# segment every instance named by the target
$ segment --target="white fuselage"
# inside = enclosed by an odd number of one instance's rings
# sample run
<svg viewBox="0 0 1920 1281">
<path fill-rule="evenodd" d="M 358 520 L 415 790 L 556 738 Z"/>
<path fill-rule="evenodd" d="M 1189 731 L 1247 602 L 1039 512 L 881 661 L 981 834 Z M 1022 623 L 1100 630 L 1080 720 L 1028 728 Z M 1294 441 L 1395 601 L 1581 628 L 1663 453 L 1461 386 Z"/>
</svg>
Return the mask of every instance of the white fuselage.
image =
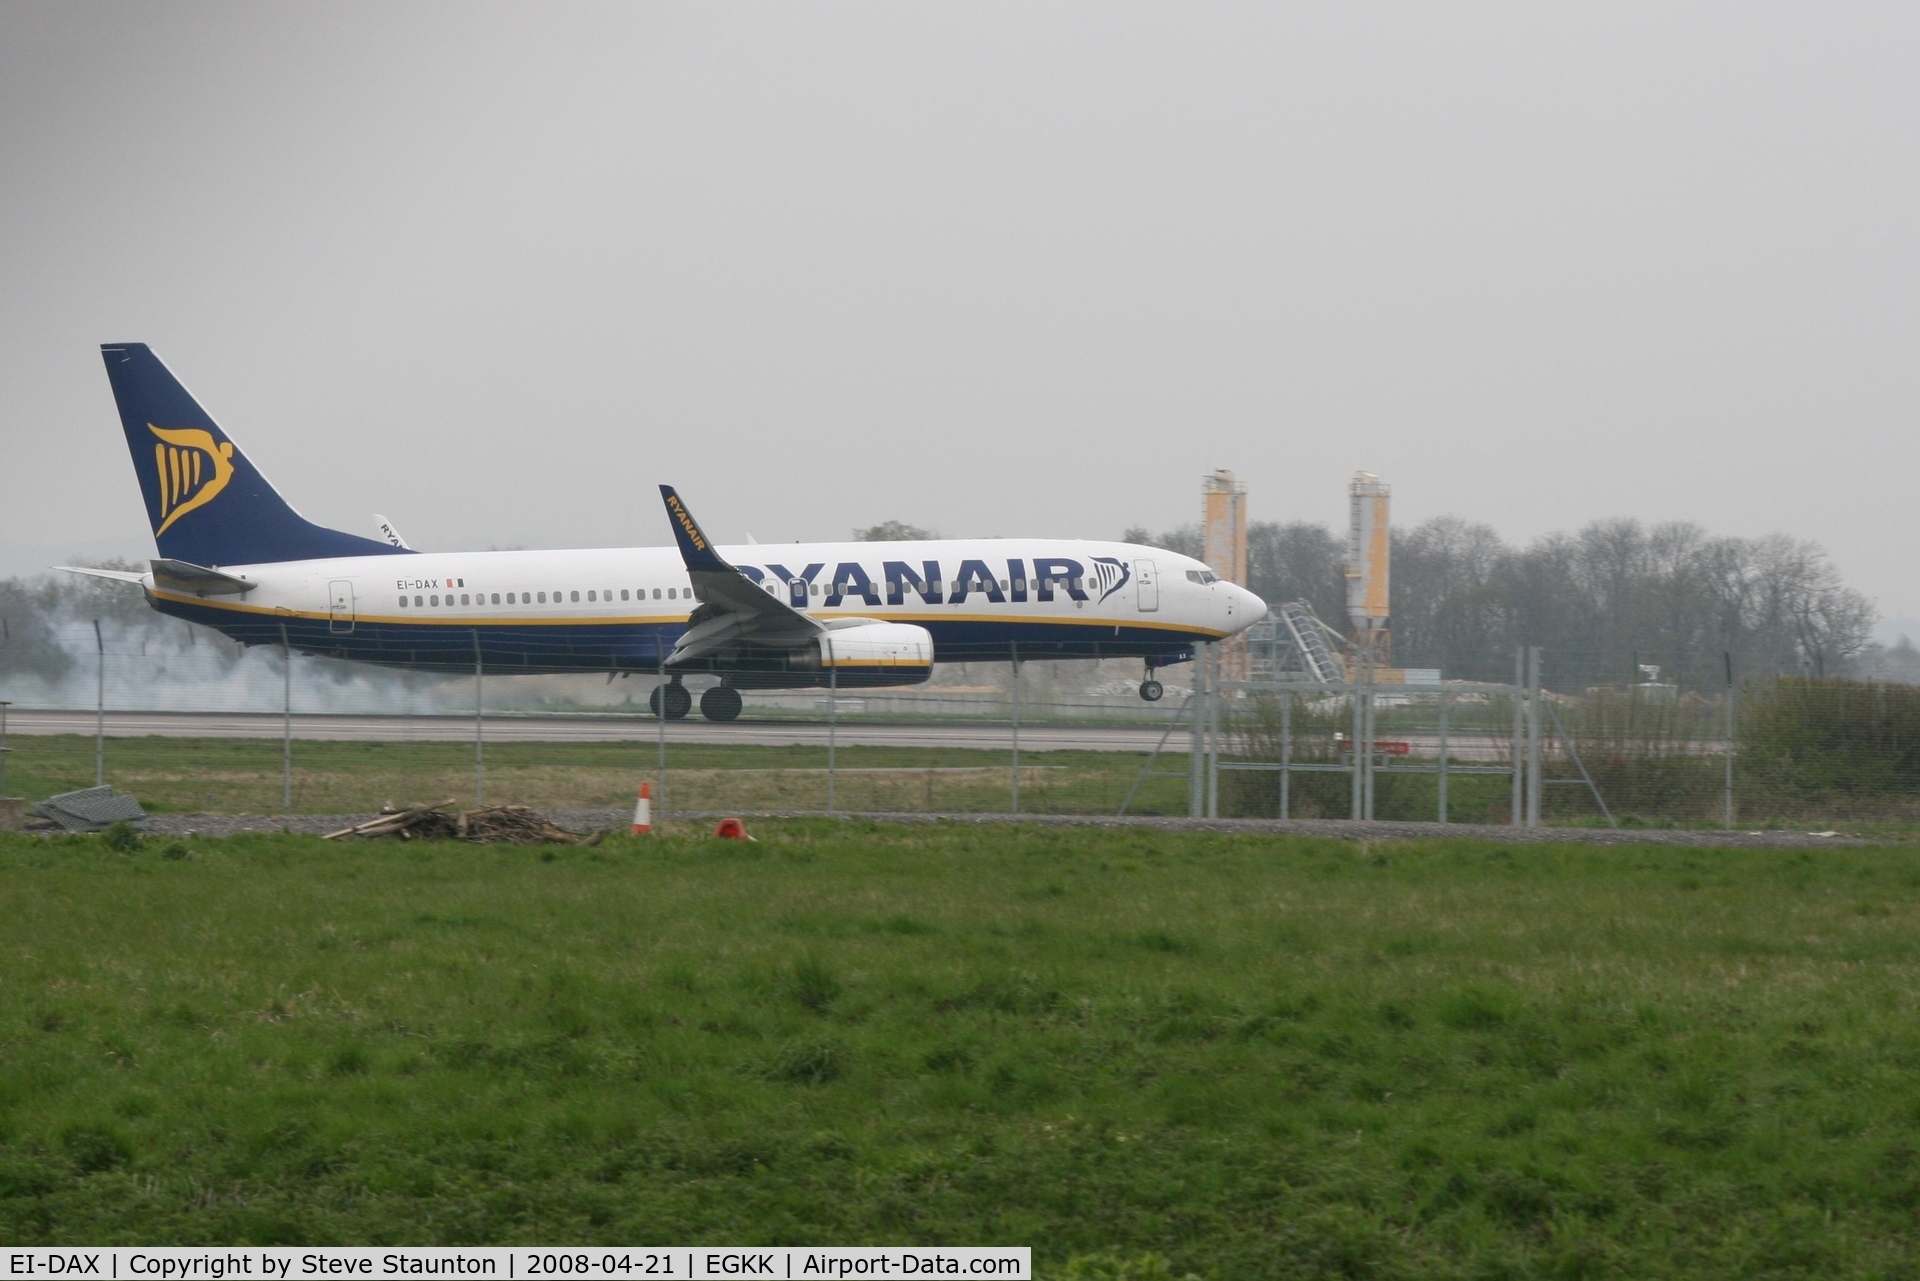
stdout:
<svg viewBox="0 0 1920 1281">
<path fill-rule="evenodd" d="M 677 548 L 423 553 L 218 567 L 252 585 L 245 592 L 203 595 L 145 581 L 154 606 L 260 644 L 286 642 L 305 650 L 382 663 L 440 668 L 468 666 L 483 652 L 490 670 L 652 670 L 698 606 Z M 932 634 L 938 660 L 1172 655 L 1186 646 L 1238 633 L 1266 613 L 1258 596 L 1215 578 L 1203 563 L 1162 549 L 1114 542 L 1023 538 L 883 543 L 750 544 L 716 549 L 766 590 L 823 622 L 854 617 L 918 625 Z"/>
</svg>

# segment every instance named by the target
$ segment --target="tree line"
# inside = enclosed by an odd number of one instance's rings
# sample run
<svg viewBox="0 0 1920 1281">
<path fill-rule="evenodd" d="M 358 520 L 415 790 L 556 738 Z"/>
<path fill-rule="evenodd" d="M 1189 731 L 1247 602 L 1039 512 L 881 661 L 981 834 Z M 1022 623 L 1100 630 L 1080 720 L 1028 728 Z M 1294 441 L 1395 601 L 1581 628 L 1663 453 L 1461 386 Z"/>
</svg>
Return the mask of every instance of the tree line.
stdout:
<svg viewBox="0 0 1920 1281">
<path fill-rule="evenodd" d="M 1729 659 L 1736 679 L 1787 674 L 1837 676 L 1902 657 L 1870 643 L 1877 614 L 1871 600 L 1846 585 L 1819 544 L 1778 534 L 1757 538 L 1715 536 L 1690 521 L 1645 525 L 1633 519 L 1601 520 L 1516 547 L 1486 525 L 1446 515 L 1392 533 L 1392 651 L 1397 666 L 1439 668 L 1448 679 L 1511 680 L 1516 646 L 1541 645 L 1545 679 L 1554 689 L 1571 690 L 1641 681 L 1640 666 L 1660 666 L 1659 681 L 1698 691 L 1723 687 Z M 1328 526 L 1307 522 L 1258 522 L 1248 526 L 1249 588 L 1271 603 L 1304 598 L 1330 626 L 1345 632 L 1344 542 Z M 1198 557 L 1203 545 L 1198 523 L 1157 535 L 1129 528 L 1122 538 Z"/>
</svg>

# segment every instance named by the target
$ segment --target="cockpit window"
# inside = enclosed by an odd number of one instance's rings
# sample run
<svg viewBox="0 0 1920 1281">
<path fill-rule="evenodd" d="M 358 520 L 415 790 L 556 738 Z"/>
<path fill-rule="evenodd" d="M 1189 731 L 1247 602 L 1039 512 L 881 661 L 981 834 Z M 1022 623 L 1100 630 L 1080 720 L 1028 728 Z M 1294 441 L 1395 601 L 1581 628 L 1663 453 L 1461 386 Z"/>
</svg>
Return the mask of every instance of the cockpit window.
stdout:
<svg viewBox="0 0 1920 1281">
<path fill-rule="evenodd" d="M 1200 584 L 1210 584 L 1219 581 L 1218 576 L 1210 570 L 1186 570 L 1185 575 L 1188 580 Z"/>
</svg>

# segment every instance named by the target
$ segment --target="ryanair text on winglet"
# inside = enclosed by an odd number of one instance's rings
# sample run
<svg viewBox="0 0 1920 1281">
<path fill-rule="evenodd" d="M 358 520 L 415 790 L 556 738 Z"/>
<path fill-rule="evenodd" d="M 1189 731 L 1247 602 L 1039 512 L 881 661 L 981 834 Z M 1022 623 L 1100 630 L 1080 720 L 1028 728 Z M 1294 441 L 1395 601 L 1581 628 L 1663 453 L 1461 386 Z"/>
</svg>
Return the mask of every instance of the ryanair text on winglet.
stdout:
<svg viewBox="0 0 1920 1281">
<path fill-rule="evenodd" d="M 688 536 L 697 550 L 706 551 L 707 546 L 697 527 L 676 494 L 667 499 L 676 519 Z"/>
</svg>

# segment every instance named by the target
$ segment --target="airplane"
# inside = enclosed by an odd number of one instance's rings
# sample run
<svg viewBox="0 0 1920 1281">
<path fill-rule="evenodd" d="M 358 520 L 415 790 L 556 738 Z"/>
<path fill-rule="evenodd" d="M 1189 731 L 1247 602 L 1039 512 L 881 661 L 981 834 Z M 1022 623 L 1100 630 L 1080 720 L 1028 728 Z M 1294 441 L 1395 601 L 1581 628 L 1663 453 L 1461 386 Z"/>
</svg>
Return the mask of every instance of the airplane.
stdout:
<svg viewBox="0 0 1920 1281">
<path fill-rule="evenodd" d="M 101 349 L 159 552 L 146 572 L 58 567 L 140 585 L 154 610 L 217 629 L 238 642 L 390 666 L 449 672 L 651 674 L 660 679 L 649 699 L 654 714 L 680 720 L 693 708 L 688 675 L 718 678 L 699 698 L 703 716 L 721 722 L 740 716 L 743 689 L 903 687 L 927 681 L 935 662 L 1127 658 L 1144 660 L 1143 699 L 1162 696 L 1156 669 L 1192 659 L 1194 646 L 1242 632 L 1267 613 L 1266 603 L 1189 556 L 1122 542 L 1022 538 L 716 546 L 672 485 L 659 486 L 675 544 L 667 547 L 441 553 L 412 549 L 383 516 L 378 540 L 314 525 L 296 513 L 146 344 L 115 343 Z"/>
</svg>

